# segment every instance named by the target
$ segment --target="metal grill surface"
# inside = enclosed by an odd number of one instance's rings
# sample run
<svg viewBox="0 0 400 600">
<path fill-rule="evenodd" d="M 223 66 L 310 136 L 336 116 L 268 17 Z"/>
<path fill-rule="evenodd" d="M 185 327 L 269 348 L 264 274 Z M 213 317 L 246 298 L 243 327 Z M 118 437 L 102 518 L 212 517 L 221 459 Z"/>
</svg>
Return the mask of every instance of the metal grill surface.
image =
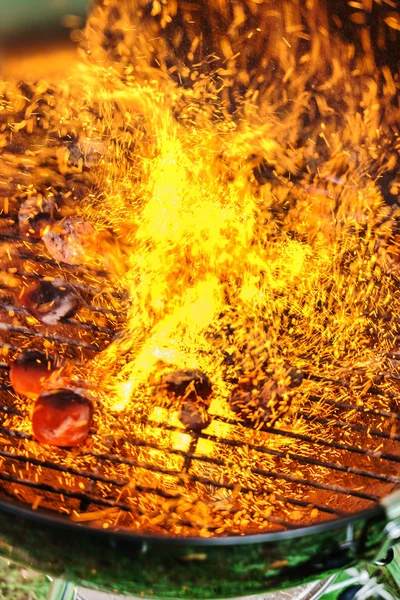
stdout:
<svg viewBox="0 0 400 600">
<path fill-rule="evenodd" d="M 1 214 L 0 233 L 2 268 L 0 275 L 0 321 L 2 358 L 0 364 L 0 484 L 3 499 L 24 504 L 38 515 L 44 510 L 55 511 L 66 519 L 112 530 L 116 528 L 160 534 L 213 536 L 288 530 L 349 515 L 372 506 L 399 484 L 400 438 L 395 395 L 391 398 L 378 387 L 370 389 L 362 404 L 347 398 L 339 381 L 337 397 L 325 398 L 317 394 L 323 383 L 320 378 L 307 373 L 306 385 L 314 389 L 300 412 L 302 428 L 285 428 L 279 424 L 256 431 L 240 421 L 220 403 L 213 402 L 210 410 L 213 422 L 202 432 L 190 432 L 181 425 L 174 410 L 143 400 L 143 411 L 136 404 L 134 410 L 102 416 L 102 406 L 97 406 L 94 428 L 87 443 L 72 451 L 41 446 L 33 437 L 30 426 L 31 403 L 15 395 L 9 383 L 9 364 L 16 352 L 25 347 L 44 348 L 78 363 L 85 363 L 109 344 L 121 318 L 121 298 L 107 285 L 105 273 L 57 264 L 46 254 L 43 243 L 20 238 L 17 226 L 17 213 Z M 63 278 L 81 291 L 85 303 L 76 316 L 57 326 L 46 326 L 33 320 L 17 300 L 22 286 L 31 280 L 55 276 Z M 330 429 L 335 435 L 327 438 L 307 430 L 307 423 Z M 373 397 L 373 408 L 367 401 Z"/>
</svg>

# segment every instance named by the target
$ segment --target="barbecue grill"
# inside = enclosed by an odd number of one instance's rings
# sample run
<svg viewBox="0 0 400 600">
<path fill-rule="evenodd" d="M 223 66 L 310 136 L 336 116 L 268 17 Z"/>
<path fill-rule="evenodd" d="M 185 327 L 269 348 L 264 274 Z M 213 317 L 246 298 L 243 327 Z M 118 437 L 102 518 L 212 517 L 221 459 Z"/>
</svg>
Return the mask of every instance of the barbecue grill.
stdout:
<svg viewBox="0 0 400 600">
<path fill-rule="evenodd" d="M 71 92 L 62 86 L 54 89 L 41 81 L 37 86 L 24 83 L 5 91 L 12 119 L 5 112 L 2 162 L 6 187 L 0 223 L 1 260 L 0 287 L 1 370 L 0 485 L 1 554 L 73 582 L 129 594 L 169 598 L 209 598 L 243 596 L 296 585 L 366 561 L 385 561 L 390 547 L 400 539 L 400 511 L 399 482 L 400 442 L 395 349 L 390 355 L 392 370 L 364 386 L 362 395 L 345 380 L 333 380 L 319 369 L 305 369 L 301 393 L 308 392 L 297 410 L 295 426 L 279 418 L 258 428 L 220 401 L 212 401 L 209 411 L 210 425 L 193 431 L 180 421 L 178 407 L 151 389 L 127 411 L 114 410 L 95 397 L 96 385 L 84 379 L 85 365 L 100 355 L 119 336 L 127 314 L 126 296 L 109 274 L 98 266 L 70 266 L 53 260 L 42 241 L 22 236 L 17 225 L 20 200 L 35 189 L 55 198 L 67 197 L 67 211 L 79 204 L 93 184 L 93 157 L 82 159 L 74 130 L 77 114 L 68 106 L 69 122 L 54 133 L 58 114 L 63 114 Z M 31 433 L 30 417 L 31 405 L 14 393 L 9 382 L 9 366 L 17 352 L 27 347 L 47 351 L 68 360 L 76 368 L 74 384 L 94 392 L 95 417 L 89 441 L 75 450 L 41 446 Z M 54 326 L 37 322 L 21 304 L 21 289 L 36 281 L 65 280 L 83 300 L 78 313 Z M 117 70 L 134 60 L 121 42 L 120 13 L 135 6 L 127 1 L 119 6 L 97 2 L 83 46 L 105 61 L 102 51 L 115 62 Z M 32 131 L 39 152 L 30 156 L 26 151 Z M 30 120 L 33 113 L 50 124 L 43 130 Z M 158 16 L 155 6 L 143 16 L 148 19 Z"/>
</svg>

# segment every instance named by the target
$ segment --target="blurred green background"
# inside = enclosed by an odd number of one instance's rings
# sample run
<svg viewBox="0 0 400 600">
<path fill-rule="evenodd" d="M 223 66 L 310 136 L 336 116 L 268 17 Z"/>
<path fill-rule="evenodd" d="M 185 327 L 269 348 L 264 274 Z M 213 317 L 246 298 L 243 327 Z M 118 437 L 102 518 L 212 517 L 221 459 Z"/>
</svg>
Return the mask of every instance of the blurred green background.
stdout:
<svg viewBox="0 0 400 600">
<path fill-rule="evenodd" d="M 51 27 L 55 33 L 63 27 L 65 15 L 75 15 L 84 17 L 90 3 L 89 0 L 0 0 L 0 38 L 7 39 L 16 35 L 30 34 L 41 31 L 48 31 Z"/>
<path fill-rule="evenodd" d="M 82 32 L 85 22 L 85 17 L 90 7 L 91 0 L 0 0 L 0 79 L 14 78 L 32 81 L 42 78 L 52 78 L 68 71 L 77 63 L 77 47 L 82 36 Z"/>
</svg>

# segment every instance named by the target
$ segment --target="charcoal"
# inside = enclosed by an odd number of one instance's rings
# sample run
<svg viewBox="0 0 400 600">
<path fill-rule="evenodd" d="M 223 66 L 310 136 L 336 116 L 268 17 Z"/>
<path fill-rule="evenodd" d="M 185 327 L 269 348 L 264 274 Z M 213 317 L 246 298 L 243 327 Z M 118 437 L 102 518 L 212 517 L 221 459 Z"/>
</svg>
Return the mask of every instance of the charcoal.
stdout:
<svg viewBox="0 0 400 600">
<path fill-rule="evenodd" d="M 20 231 L 23 235 L 33 238 L 38 239 L 42 237 L 43 232 L 46 228 L 54 223 L 57 213 L 57 208 L 53 199 L 46 199 L 39 195 L 35 195 L 23 201 L 20 207 L 18 215 L 18 219 Z"/>
<path fill-rule="evenodd" d="M 189 370 L 179 370 L 169 373 L 163 375 L 161 379 L 161 386 L 168 394 L 172 394 L 178 398 L 183 397 L 194 400 L 201 398 L 204 400 L 208 400 L 212 392 L 212 386 L 210 380 L 204 373 L 197 369 Z"/>
<path fill-rule="evenodd" d="M 43 240 L 47 248 L 53 259 L 71 265 L 85 264 L 90 251 L 90 247 L 93 242 L 95 231 L 90 223 L 78 217 L 69 217 L 58 222 L 47 231 L 43 236 Z"/>
<path fill-rule="evenodd" d="M 54 325 L 66 318 L 73 316 L 78 309 L 81 303 L 81 299 L 71 286 L 60 280 L 48 281 L 41 281 L 28 288 L 25 288 L 21 297 L 21 301 L 24 307 L 38 320 L 48 325 Z"/>
<path fill-rule="evenodd" d="M 93 406 L 89 399 L 68 388 L 62 388 L 43 392 L 39 397 L 35 404 L 32 420 L 32 425 L 35 436 L 41 443 L 62 447 L 70 447 L 79 445 L 85 440 L 89 433 L 93 412 Z"/>
<path fill-rule="evenodd" d="M 275 421 L 283 416 L 290 408 L 292 399 L 292 395 L 289 387 L 280 385 L 271 378 L 263 383 L 262 388 L 255 387 L 251 381 L 247 381 L 236 386 L 232 391 L 229 400 L 229 407 L 246 423 L 257 428 L 263 425 L 271 426 Z"/>
<path fill-rule="evenodd" d="M 203 430 L 209 425 L 211 420 L 206 408 L 202 403 L 187 399 L 184 402 L 181 409 L 179 418 L 183 425 L 189 430 L 197 432 Z"/>
<path fill-rule="evenodd" d="M 45 388 L 52 374 L 57 368 L 55 360 L 51 357 L 40 351 L 31 349 L 20 352 L 10 366 L 10 378 L 11 384 L 15 392 L 28 398 L 36 399 Z"/>
<path fill-rule="evenodd" d="M 289 388 L 292 388 L 299 387 L 302 383 L 304 379 L 304 373 L 299 369 L 295 368 L 291 368 L 288 372 L 288 375 L 290 378 Z"/>
</svg>

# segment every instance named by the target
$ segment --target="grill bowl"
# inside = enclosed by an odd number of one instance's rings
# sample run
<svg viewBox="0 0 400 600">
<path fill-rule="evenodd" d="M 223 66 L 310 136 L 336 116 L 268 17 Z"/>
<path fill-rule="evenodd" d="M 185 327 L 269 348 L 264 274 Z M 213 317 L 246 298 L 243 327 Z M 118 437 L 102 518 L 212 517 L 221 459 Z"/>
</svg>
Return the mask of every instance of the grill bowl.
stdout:
<svg viewBox="0 0 400 600">
<path fill-rule="evenodd" d="M 376 554 L 387 518 L 379 502 L 398 485 L 399 439 L 395 426 L 399 416 L 389 409 L 381 389 L 369 390 L 374 397 L 382 395 L 382 408 L 368 409 L 333 398 L 324 401 L 331 410 L 329 419 L 304 411 L 303 419 L 336 428 L 336 439 L 330 442 L 277 425 L 259 432 L 251 450 L 260 462 L 254 462 L 248 487 L 242 486 L 238 494 L 275 494 L 277 509 L 262 532 L 251 523 L 238 525 L 220 535 L 212 528 L 201 528 L 186 518 L 170 529 L 139 522 L 132 528 L 122 519 L 115 525 L 102 518 L 96 521 L 72 521 L 70 515 L 117 509 L 123 515 L 132 513 L 132 507 L 118 497 L 140 470 L 141 478 L 135 489 L 141 497 L 156 496 L 162 504 L 174 500 L 175 489 L 185 473 L 184 486 L 198 486 L 205 492 L 232 494 L 235 486 L 224 480 L 221 457 L 229 450 L 248 446 L 254 431 L 216 405 L 212 407 L 213 421 L 211 428 L 192 435 L 160 407 L 146 420 L 146 429 L 124 440 L 132 449 L 128 457 L 112 447 L 100 452 L 87 447 L 80 449 L 71 462 L 66 451 L 51 452 L 36 446 L 29 430 L 27 412 L 10 391 L 7 370 L 12 354 L 27 344 L 40 348 L 46 342 L 74 361 L 86 361 L 110 342 L 120 311 L 119 298 L 95 286 L 104 273 L 65 267 L 51 260 L 40 243 L 21 241 L 15 222 L 16 204 L 2 215 L 1 240 L 10 246 L 14 259 L 11 276 L 25 283 L 49 275 L 62 276 L 80 289 L 87 301 L 83 312 L 54 330 L 30 324 L 18 302 L 18 287 L 1 285 L 1 304 L 4 357 L 2 364 L 2 441 L 0 450 L 3 461 L 0 473 L 3 542 L 0 551 L 49 572 L 106 589 L 163 597 L 216 597 L 251 594 L 303 581 Z M 271 439 L 294 440 L 302 444 L 303 454 L 290 451 L 290 445 L 271 450 Z M 326 470 L 326 478 L 314 477 L 314 468 Z M 319 382 L 309 373 L 310 386 Z M 349 411 L 355 411 L 354 419 L 347 419 Z M 78 181 L 71 186 L 77 188 L 85 183 Z M 281 467 L 286 460 L 289 464 L 286 470 Z M 322 401 L 315 393 L 314 402 Z"/>
</svg>

